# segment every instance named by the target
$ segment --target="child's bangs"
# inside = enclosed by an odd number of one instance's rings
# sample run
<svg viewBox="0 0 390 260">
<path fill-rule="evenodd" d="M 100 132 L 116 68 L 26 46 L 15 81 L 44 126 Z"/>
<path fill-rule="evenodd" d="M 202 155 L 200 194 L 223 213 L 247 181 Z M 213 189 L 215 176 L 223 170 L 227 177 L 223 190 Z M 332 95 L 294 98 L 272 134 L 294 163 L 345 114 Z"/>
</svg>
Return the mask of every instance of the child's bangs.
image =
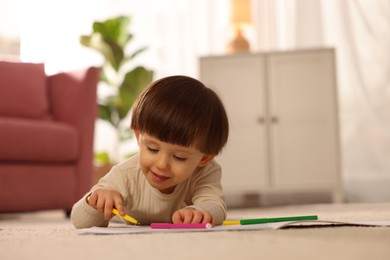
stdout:
<svg viewBox="0 0 390 260">
<path fill-rule="evenodd" d="M 182 146 L 196 146 L 196 140 L 202 139 L 200 137 L 206 133 L 200 132 L 200 128 L 204 130 L 204 126 L 197 114 L 187 112 L 184 106 L 183 110 L 169 109 L 173 106 L 164 106 L 166 107 L 151 108 L 152 111 L 143 111 L 140 116 L 138 125 L 141 132 L 145 132 L 152 136 L 153 136 L 164 142 L 170 143 Z"/>
</svg>

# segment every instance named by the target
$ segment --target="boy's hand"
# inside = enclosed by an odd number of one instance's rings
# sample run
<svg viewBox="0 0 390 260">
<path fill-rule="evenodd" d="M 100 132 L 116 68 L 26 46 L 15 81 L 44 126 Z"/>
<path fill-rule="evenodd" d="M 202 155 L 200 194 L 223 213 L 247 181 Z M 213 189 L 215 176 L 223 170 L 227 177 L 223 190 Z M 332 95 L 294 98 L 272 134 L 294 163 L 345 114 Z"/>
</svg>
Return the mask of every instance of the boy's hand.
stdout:
<svg viewBox="0 0 390 260">
<path fill-rule="evenodd" d="M 172 219 L 173 223 L 176 224 L 183 224 L 181 223 L 188 224 L 211 223 L 213 227 L 214 225 L 215 227 L 215 222 L 213 218 L 209 212 L 207 211 L 199 211 L 195 209 L 191 208 L 183 208 L 178 210 L 173 214 Z"/>
<path fill-rule="evenodd" d="M 109 220 L 115 215 L 113 214 L 111 209 L 116 208 L 121 216 L 125 216 L 125 213 L 123 205 L 123 199 L 120 193 L 114 190 L 106 189 L 97 189 L 90 195 L 87 201 L 89 205 L 96 209 L 100 212 L 104 213 L 104 219 L 108 221 Z"/>
</svg>

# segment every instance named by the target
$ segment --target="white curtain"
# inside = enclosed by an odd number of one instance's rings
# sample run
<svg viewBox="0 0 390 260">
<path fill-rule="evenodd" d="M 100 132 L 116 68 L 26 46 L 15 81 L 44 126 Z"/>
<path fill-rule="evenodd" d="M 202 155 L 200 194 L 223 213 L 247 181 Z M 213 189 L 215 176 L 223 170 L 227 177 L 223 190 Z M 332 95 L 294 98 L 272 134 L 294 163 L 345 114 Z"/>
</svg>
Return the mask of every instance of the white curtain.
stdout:
<svg viewBox="0 0 390 260">
<path fill-rule="evenodd" d="M 390 0 L 252 0 L 253 26 L 245 31 L 251 45 L 251 51 L 255 52 L 262 51 L 320 47 L 335 47 L 337 52 L 337 69 L 342 151 L 342 170 L 346 190 L 350 200 L 390 200 L 390 138 Z M 75 0 L 61 1 L 38 0 L 32 1 L 24 0 L 21 42 L 22 59 L 26 61 L 45 61 L 49 73 L 100 63 L 100 58 L 94 52 L 81 47 L 78 41 L 79 35 L 90 33 L 92 22 L 120 14 L 130 14 L 133 20 L 131 29 L 135 37 L 133 47 L 147 46 L 149 50 L 136 61 L 153 69 L 157 78 L 173 74 L 183 74 L 198 77 L 198 56 L 225 54 L 225 46 L 232 34 L 229 25 L 229 0 L 96 0 Z M 109 141 L 103 145 L 109 148 Z"/>
<path fill-rule="evenodd" d="M 337 46 L 338 58 L 339 92 L 342 141 L 345 187 L 352 200 L 379 200 L 383 198 L 390 201 L 390 146 L 390 1 L 386 0 L 369 1 L 365 0 L 353 0 L 348 1 L 323 1 L 326 43 Z"/>
</svg>

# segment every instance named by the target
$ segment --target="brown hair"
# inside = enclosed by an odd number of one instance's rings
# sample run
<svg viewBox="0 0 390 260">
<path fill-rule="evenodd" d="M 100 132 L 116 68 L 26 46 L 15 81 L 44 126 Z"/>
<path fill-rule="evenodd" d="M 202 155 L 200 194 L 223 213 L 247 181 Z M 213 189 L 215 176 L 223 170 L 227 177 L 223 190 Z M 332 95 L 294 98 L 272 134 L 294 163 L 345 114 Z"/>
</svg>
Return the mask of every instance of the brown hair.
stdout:
<svg viewBox="0 0 390 260">
<path fill-rule="evenodd" d="M 227 141 L 229 128 L 226 112 L 221 101 L 215 92 L 205 86 L 199 81 L 190 77 L 184 76 L 170 76 L 156 81 L 147 87 L 138 97 L 133 107 L 131 122 L 131 128 L 148 134 L 161 140 L 161 141 L 183 146 L 194 146 L 202 152 L 207 154 L 216 155 L 220 152 Z"/>
</svg>

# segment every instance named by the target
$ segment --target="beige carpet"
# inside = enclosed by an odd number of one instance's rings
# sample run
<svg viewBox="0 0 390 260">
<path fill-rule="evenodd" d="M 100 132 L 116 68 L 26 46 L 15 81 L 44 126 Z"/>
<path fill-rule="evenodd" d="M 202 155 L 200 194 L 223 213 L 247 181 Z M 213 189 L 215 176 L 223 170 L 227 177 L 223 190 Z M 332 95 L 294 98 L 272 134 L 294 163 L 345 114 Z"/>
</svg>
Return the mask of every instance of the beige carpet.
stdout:
<svg viewBox="0 0 390 260">
<path fill-rule="evenodd" d="M 324 259 L 363 260 L 390 259 L 390 227 L 330 227 L 275 230 L 239 231 L 196 233 L 167 233 L 112 235 L 79 235 L 61 211 L 47 211 L 42 212 L 19 214 L 0 214 L 0 260 L 21 259 L 25 260 L 58 259 L 156 259 L 181 259 L 185 260 L 224 259 L 244 260 L 249 259 L 310 259 L 319 260 Z M 244 218 L 273 217 L 295 215 L 317 214 L 321 218 L 344 221 L 390 220 L 390 203 L 384 204 L 347 204 L 343 205 L 325 204 L 270 207 L 244 209 L 236 209 L 229 211 L 229 218 Z"/>
</svg>

